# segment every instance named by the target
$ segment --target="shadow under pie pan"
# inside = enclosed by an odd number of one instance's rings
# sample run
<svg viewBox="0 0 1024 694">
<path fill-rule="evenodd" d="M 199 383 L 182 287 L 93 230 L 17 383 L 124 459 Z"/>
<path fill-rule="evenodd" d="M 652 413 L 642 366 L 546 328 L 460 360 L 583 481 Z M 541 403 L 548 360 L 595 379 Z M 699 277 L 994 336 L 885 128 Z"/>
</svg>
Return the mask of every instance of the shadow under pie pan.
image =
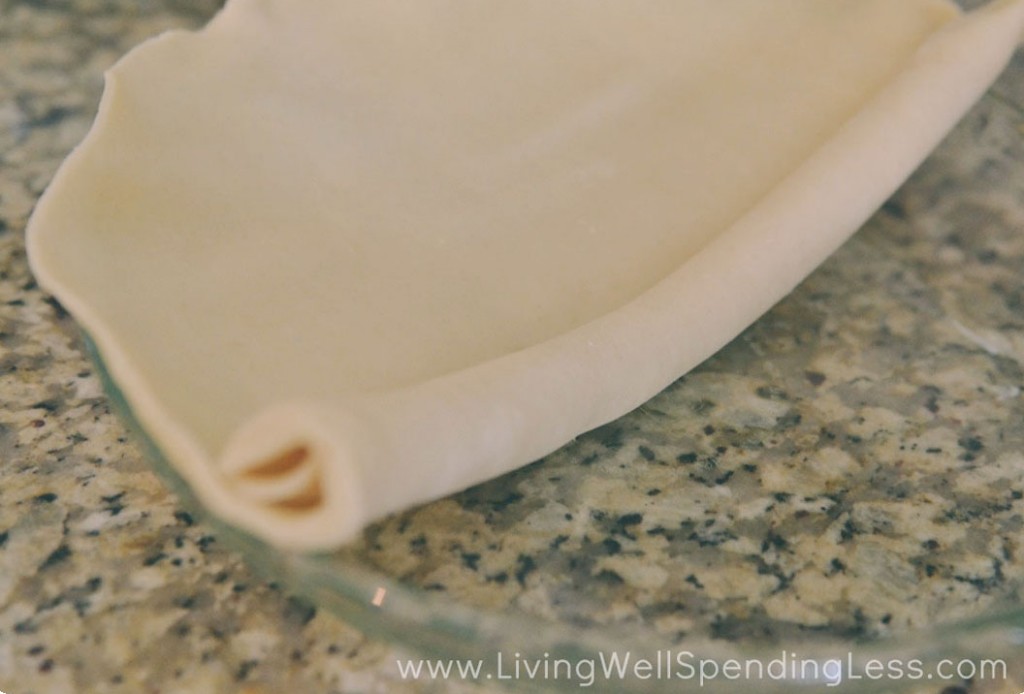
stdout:
<svg viewBox="0 0 1024 694">
<path fill-rule="evenodd" d="M 964 15 L 942 0 L 831 2 L 646 3 L 528 2 L 488 9 L 451 2 L 350 4 L 233 1 L 200 33 L 171 32 L 136 49 L 109 72 L 97 123 L 55 178 L 31 219 L 27 242 L 34 273 L 80 322 L 111 397 L 146 444 L 149 458 L 182 499 L 258 569 L 365 630 L 430 655 L 482 664 L 477 679 L 527 688 L 730 691 L 744 678 L 766 691 L 791 691 L 795 682 L 867 691 L 1010 676 L 1024 625 L 1019 608 L 980 618 L 1016 596 L 1011 486 L 1016 434 L 985 436 L 990 412 L 961 394 L 992 391 L 996 418 L 1017 413 L 1010 366 L 996 359 L 1003 344 L 973 320 L 1010 325 L 985 291 L 1013 292 L 999 259 L 1024 257 L 1008 220 L 1021 209 L 1012 180 L 975 180 L 969 166 L 985 152 L 1012 168 L 1020 140 L 953 142 L 839 255 L 773 309 L 886 200 L 987 89 L 1010 57 L 1024 27 L 1024 2 L 1001 0 Z M 969 226 L 993 248 L 973 273 L 936 268 L 928 224 L 955 224 L 984 208 L 992 223 Z M 1014 134 L 1020 114 L 994 97 L 982 100 L 982 129 Z M 985 350 L 953 354 L 938 348 L 951 326 Z M 899 245 L 880 255 L 869 244 L 879 232 Z M 917 341 L 914 359 L 893 335 Z"/>
</svg>

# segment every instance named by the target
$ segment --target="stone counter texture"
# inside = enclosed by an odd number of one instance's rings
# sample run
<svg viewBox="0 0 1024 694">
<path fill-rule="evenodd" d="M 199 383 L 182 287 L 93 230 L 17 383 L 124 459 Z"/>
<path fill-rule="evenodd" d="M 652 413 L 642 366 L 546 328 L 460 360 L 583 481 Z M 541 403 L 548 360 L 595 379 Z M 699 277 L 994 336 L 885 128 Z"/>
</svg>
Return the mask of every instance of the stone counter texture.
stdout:
<svg viewBox="0 0 1024 694">
<path fill-rule="evenodd" d="M 602 623 L 643 621 L 669 638 L 799 638 L 815 632 L 842 639 L 898 635 L 982 613 L 1020 594 L 1024 579 L 1024 59 L 1019 53 L 1009 73 L 872 221 L 790 296 L 713 358 L 632 414 L 587 435 L 523 471 L 376 524 L 346 554 L 409 583 L 485 609 L 513 609 L 542 616 Z M 399 652 L 258 577 L 166 491 L 111 410 L 72 320 L 34 284 L 24 257 L 24 227 L 30 211 L 58 165 L 89 128 L 101 90 L 103 70 L 138 42 L 167 28 L 201 26 L 219 6 L 208 0 L 68 0 L 57 2 L 0 1 L 0 690 L 7 692 L 411 692 L 431 689 L 428 682 L 402 682 L 393 664 Z M 1024 676 L 1018 669 L 1010 682 L 945 682 L 946 691 L 1020 691 Z M 436 691 L 481 691 L 448 682 Z"/>
</svg>

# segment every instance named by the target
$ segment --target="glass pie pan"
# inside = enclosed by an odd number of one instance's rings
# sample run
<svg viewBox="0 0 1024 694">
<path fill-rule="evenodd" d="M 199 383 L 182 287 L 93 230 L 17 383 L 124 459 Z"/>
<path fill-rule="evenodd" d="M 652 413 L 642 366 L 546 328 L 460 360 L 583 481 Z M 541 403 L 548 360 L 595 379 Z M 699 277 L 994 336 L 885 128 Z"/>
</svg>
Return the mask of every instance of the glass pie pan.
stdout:
<svg viewBox="0 0 1024 694">
<path fill-rule="evenodd" d="M 544 460 L 465 492 L 375 523 L 352 545 L 331 553 L 291 553 L 277 549 L 208 513 L 136 421 L 92 343 L 86 339 L 112 401 L 145 445 L 148 459 L 189 510 L 196 512 L 256 569 L 364 631 L 427 657 L 484 662 L 480 681 L 526 689 L 576 691 L 583 686 L 620 691 L 733 691 L 744 683 L 766 692 L 841 685 L 839 691 L 939 691 L 973 681 L 972 691 L 1015 691 L 1024 686 L 1024 611 L 1019 602 L 1024 566 L 1018 546 L 1024 501 L 1024 405 L 1018 359 L 1024 269 L 1023 115 L 996 87 L 866 227 L 779 305 L 707 362 L 634 412 L 575 440 Z M 726 663 L 781 662 L 754 683 L 726 675 Z M 609 678 L 600 674 L 609 657 L 650 660 L 651 666 Z"/>
</svg>

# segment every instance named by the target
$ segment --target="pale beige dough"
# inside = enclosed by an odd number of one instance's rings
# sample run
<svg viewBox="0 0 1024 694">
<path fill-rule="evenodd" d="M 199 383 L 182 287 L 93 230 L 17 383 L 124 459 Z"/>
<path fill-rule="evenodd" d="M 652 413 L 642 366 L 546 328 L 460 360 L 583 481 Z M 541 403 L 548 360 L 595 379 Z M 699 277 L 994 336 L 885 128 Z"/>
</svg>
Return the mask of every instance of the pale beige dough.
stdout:
<svg viewBox="0 0 1024 694">
<path fill-rule="evenodd" d="M 34 272 L 91 333 L 142 425 L 212 510 L 276 543 L 298 548 L 327 547 L 352 538 L 367 521 L 515 468 L 637 405 L 724 344 L 794 286 L 888 196 L 998 73 L 1021 35 L 1024 1 L 1004 0 L 963 18 L 945 0 L 520 0 L 516 2 L 235 0 L 199 34 L 171 33 L 142 45 L 111 70 L 95 127 L 59 173 L 33 216 L 28 241 Z"/>
</svg>

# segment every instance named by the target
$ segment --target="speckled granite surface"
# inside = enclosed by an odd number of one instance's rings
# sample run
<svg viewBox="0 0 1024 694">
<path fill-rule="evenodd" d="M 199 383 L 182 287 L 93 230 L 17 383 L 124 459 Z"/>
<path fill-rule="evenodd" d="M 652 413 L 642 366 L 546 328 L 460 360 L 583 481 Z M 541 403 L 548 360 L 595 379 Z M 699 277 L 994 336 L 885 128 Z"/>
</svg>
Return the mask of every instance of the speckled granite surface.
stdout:
<svg viewBox="0 0 1024 694">
<path fill-rule="evenodd" d="M 589 433 L 538 465 L 376 525 L 341 558 L 374 566 L 410 584 L 486 609 L 511 609 L 584 626 L 599 623 L 643 624 L 673 644 L 703 635 L 740 641 L 768 637 L 794 643 L 821 636 L 845 639 L 895 635 L 978 614 L 1017 597 L 1024 586 L 1024 174 L 1024 61 L 1019 54 L 1011 70 L 914 177 L 859 234 L 780 305 L 703 366 L 624 419 Z M 0 1 L 0 689 L 7 692 L 276 691 L 417 691 L 426 685 L 400 682 L 394 667 L 395 651 L 256 576 L 165 490 L 108 406 L 72 321 L 34 285 L 24 260 L 23 229 L 32 206 L 66 152 L 86 133 L 99 95 L 102 70 L 140 40 L 171 26 L 198 26 L 217 9 L 214 0 L 72 0 L 41 2 Z M 956 683 L 967 691 L 990 691 L 976 682 Z"/>
</svg>

